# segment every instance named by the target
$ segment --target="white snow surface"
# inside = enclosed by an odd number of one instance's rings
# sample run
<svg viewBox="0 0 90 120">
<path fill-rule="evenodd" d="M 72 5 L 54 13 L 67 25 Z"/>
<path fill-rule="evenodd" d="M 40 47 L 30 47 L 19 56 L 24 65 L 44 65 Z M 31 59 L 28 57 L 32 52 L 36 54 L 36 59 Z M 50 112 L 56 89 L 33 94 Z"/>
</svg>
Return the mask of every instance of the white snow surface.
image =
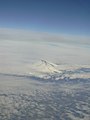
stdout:
<svg viewBox="0 0 90 120">
<path fill-rule="evenodd" d="M 48 79 L 54 77 L 55 81 L 56 80 L 67 78 L 73 79 L 77 78 L 81 78 L 85 79 L 86 77 L 86 79 L 90 78 L 90 66 L 88 65 L 82 65 L 84 66 L 76 65 L 71 66 L 69 65 L 57 65 L 53 63 L 49 62 L 45 60 L 40 60 L 40 61 L 36 63 L 31 65 L 30 68 L 30 70 L 29 75 L 41 78 Z"/>
</svg>

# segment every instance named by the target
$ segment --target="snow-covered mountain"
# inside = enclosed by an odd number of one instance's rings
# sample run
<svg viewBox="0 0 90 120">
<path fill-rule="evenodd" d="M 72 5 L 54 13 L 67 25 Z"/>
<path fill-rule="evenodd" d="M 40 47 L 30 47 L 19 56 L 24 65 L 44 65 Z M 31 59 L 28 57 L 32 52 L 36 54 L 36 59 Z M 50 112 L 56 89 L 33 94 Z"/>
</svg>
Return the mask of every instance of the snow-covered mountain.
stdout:
<svg viewBox="0 0 90 120">
<path fill-rule="evenodd" d="M 60 74 L 63 72 L 59 70 L 57 65 L 52 63 L 45 60 L 40 60 L 40 61 L 32 65 L 31 65 L 30 69 L 30 73 L 28 74 L 42 78 L 46 78 L 44 79 L 51 78 L 53 75 Z"/>
<path fill-rule="evenodd" d="M 75 66 L 63 65 L 57 65 L 52 63 L 45 60 L 40 60 L 40 61 L 30 66 L 30 70 L 29 75 L 34 77 L 46 79 L 57 80 L 66 79 L 71 78 L 69 79 L 81 78 L 85 78 L 83 79 L 87 78 L 90 78 L 90 66 L 86 67 L 88 66 L 82 66 L 76 65 L 78 66 L 73 65 Z"/>
</svg>

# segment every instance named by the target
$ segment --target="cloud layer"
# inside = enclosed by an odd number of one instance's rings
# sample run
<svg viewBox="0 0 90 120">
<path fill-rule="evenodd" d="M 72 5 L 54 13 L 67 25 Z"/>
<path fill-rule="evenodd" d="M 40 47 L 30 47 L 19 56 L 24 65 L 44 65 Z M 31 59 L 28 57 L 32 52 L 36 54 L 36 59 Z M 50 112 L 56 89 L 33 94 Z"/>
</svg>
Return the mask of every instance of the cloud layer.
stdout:
<svg viewBox="0 0 90 120">
<path fill-rule="evenodd" d="M 59 34 L 48 33 L 42 32 L 37 32 L 26 30 L 14 29 L 4 28 L 0 28 L 0 40 L 23 40 L 36 41 L 49 42 L 56 43 L 54 42 L 64 43 L 68 43 L 79 44 L 83 44 L 87 45 L 89 44 L 90 46 L 90 37 L 88 36 L 77 36 L 73 35 Z"/>
<path fill-rule="evenodd" d="M 85 37 L 65 35 L 53 34 L 49 33 L 37 32 L 23 30 L 13 29 L 1 28 L 0 31 L 0 67 L 1 67 L 0 71 L 2 71 L 3 69 L 4 72 L 9 70 L 12 71 L 26 71 L 31 62 L 36 62 L 40 60 L 41 59 L 47 60 L 54 63 L 63 64 L 90 64 L 90 41 L 89 37 Z"/>
</svg>

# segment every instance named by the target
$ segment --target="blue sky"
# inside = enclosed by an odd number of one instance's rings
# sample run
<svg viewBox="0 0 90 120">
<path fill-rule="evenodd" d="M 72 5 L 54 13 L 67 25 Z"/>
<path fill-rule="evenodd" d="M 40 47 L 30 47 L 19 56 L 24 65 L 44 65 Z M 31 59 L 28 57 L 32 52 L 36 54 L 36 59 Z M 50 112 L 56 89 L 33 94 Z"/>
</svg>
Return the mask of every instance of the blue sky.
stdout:
<svg viewBox="0 0 90 120">
<path fill-rule="evenodd" d="M 25 29 L 29 29 L 34 31 L 47 32 L 54 33 L 67 34 L 74 35 L 78 35 L 83 36 L 81 35 L 90 36 L 90 0 L 1 0 L 0 3 L 0 28 L 10 28 Z"/>
</svg>

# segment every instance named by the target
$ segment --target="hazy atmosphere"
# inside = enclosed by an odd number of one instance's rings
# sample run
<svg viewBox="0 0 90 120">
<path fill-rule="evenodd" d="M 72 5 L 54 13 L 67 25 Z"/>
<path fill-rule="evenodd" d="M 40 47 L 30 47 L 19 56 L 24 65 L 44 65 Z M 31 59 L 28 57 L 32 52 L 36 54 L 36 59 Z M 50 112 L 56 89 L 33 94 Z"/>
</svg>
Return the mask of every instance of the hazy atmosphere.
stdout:
<svg viewBox="0 0 90 120">
<path fill-rule="evenodd" d="M 8 0 L 1 0 L 0 3 L 0 120 L 90 120 L 90 1 L 88 0 L 14 0 L 16 1 Z"/>
</svg>

